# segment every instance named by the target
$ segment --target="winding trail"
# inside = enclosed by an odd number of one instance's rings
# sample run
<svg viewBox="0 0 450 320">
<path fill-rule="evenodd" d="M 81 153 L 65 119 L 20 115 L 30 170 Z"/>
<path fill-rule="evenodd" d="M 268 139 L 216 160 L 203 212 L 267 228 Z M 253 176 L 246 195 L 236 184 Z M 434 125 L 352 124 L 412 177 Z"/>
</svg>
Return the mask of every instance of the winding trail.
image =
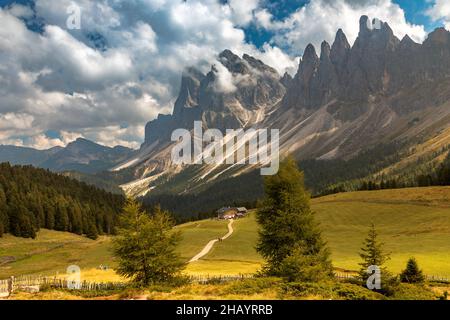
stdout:
<svg viewBox="0 0 450 320">
<path fill-rule="evenodd" d="M 197 261 L 204 256 L 209 253 L 215 243 L 219 241 L 219 239 L 214 239 L 214 240 L 209 241 L 207 245 L 195 256 L 189 261 L 189 263 Z M 222 237 L 220 239 L 223 240 L 224 240 L 231 236 L 234 231 L 233 227 L 232 227 L 234 220 L 230 220 L 229 224 L 228 225 L 228 233 Z"/>
</svg>

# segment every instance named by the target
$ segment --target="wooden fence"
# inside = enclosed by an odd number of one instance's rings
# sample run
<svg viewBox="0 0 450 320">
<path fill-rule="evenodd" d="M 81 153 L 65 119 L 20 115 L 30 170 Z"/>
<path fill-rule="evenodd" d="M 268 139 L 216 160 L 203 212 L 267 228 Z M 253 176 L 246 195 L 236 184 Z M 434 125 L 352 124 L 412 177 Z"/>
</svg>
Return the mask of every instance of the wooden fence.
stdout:
<svg viewBox="0 0 450 320">
<path fill-rule="evenodd" d="M 425 275 L 425 278 L 429 281 L 437 282 L 450 283 L 450 278 L 436 275 Z M 347 273 L 339 272 L 335 272 L 335 277 L 338 279 L 346 280 L 349 279 L 356 279 L 358 278 L 358 274 L 354 273 Z"/>
<path fill-rule="evenodd" d="M 72 290 L 99 291 L 122 289 L 126 287 L 128 283 L 122 282 L 95 282 L 83 281 L 71 286 L 69 281 L 66 279 L 55 277 L 33 276 L 21 276 L 16 278 L 14 277 L 4 280 L 0 280 L 0 298 L 9 296 L 14 290 L 38 291 L 44 286 L 52 288 Z M 205 275 L 197 275 L 189 276 L 190 282 L 202 284 L 215 283 L 221 283 L 251 278 L 254 276 L 250 274 L 242 274 L 240 275 L 219 275 L 215 276 Z M 336 272 L 335 277 L 342 280 L 355 279 L 357 278 L 357 273 L 352 273 Z M 450 283 L 450 278 L 432 275 L 426 275 L 427 280 L 430 281 Z"/>
<path fill-rule="evenodd" d="M 38 291 L 43 287 L 72 290 L 99 291 L 121 289 L 125 287 L 127 283 L 119 282 L 96 282 L 82 281 L 75 283 L 62 278 L 37 276 L 21 276 L 16 278 L 12 277 L 6 280 L 0 280 L 0 297 L 9 296 L 13 291 L 19 290 L 32 291 L 30 292 Z"/>
<path fill-rule="evenodd" d="M 212 276 L 208 275 L 204 276 L 203 275 L 189 276 L 190 281 L 193 283 L 207 284 L 208 283 L 220 283 L 238 280 L 248 279 L 249 278 L 253 278 L 253 274 L 241 274 L 239 275 L 218 275 Z"/>
<path fill-rule="evenodd" d="M 19 277 L 11 277 L 10 279 L 0 280 L 0 297 L 8 296 L 12 292 L 16 290 L 22 290 L 34 292 L 34 291 L 38 291 L 43 287 L 47 287 L 59 289 L 92 291 L 99 291 L 121 289 L 126 287 L 128 283 L 122 282 L 96 282 L 82 281 L 74 284 L 63 278 L 56 277 L 34 276 L 21 276 Z M 190 282 L 203 284 L 212 283 L 220 283 L 237 280 L 240 280 L 253 277 L 252 275 L 240 274 L 242 275 L 228 275 L 208 276 L 210 275 L 202 276 L 189 276 Z"/>
</svg>

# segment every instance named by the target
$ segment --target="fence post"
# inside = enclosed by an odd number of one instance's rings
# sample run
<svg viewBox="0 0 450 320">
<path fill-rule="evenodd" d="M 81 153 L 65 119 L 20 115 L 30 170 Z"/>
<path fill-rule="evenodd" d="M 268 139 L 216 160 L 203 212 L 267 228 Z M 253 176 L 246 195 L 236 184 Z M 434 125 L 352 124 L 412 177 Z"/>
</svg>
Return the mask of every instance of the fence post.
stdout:
<svg viewBox="0 0 450 320">
<path fill-rule="evenodd" d="M 11 295 L 13 291 L 14 287 L 14 276 L 11 276 L 9 280 L 8 278 L 8 291 L 9 295 Z"/>
</svg>

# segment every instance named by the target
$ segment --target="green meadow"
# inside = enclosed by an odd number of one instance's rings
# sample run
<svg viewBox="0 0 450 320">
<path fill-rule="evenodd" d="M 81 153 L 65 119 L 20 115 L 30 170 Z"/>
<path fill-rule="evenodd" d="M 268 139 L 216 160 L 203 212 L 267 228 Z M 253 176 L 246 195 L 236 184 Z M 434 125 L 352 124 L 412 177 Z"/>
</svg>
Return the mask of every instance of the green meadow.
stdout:
<svg viewBox="0 0 450 320">
<path fill-rule="evenodd" d="M 400 272 L 404 267 L 408 258 L 414 255 L 426 274 L 450 277 L 450 187 L 445 187 L 420 188 L 358 192 L 333 195 L 312 199 L 311 204 L 330 249 L 334 266 L 343 270 L 357 270 L 360 261 L 358 253 L 371 223 L 375 224 L 386 250 L 391 253 L 391 259 L 387 265 L 392 272 Z M 95 241 L 79 236 L 67 233 L 45 230 L 41 230 L 36 240 L 17 238 L 7 235 L 0 239 L 0 279 L 15 275 L 64 273 L 68 265 L 75 264 L 81 267 L 86 278 L 106 280 L 119 279 L 112 270 L 100 271 L 97 267 L 102 264 L 114 267 L 114 262 L 110 250 L 110 238 L 102 237 Z M 200 260 L 189 264 L 185 272 L 190 274 L 219 275 L 253 273 L 260 268 L 262 261 L 255 248 L 258 235 L 254 211 L 249 216 L 235 221 L 233 225 L 234 232 L 228 239 L 216 243 L 208 254 Z M 187 261 L 198 253 L 211 240 L 226 235 L 228 222 L 209 219 L 185 224 L 175 227 L 183 234 L 183 239 L 177 251 Z"/>
</svg>

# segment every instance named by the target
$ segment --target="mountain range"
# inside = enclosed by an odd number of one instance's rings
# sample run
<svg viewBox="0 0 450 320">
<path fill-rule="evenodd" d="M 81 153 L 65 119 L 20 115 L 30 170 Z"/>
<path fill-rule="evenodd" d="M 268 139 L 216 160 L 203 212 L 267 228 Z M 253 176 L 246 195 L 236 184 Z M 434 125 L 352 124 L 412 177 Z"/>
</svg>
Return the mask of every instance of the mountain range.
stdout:
<svg viewBox="0 0 450 320">
<path fill-rule="evenodd" d="M 77 171 L 81 173 L 92 174 L 106 170 L 123 161 L 133 153 L 133 150 L 125 147 L 119 146 L 112 148 L 98 144 L 83 138 L 79 138 L 74 141 L 69 143 L 66 147 L 54 147 L 47 150 L 39 150 L 31 148 L 4 145 L 0 145 L 0 162 L 10 162 L 11 164 L 28 165 L 49 169 L 56 172 L 73 171 Z"/>
<path fill-rule="evenodd" d="M 171 133 L 178 128 L 193 129 L 194 121 L 201 121 L 204 129 L 215 128 L 223 132 L 227 129 L 267 128 L 280 130 L 280 151 L 282 155 L 291 154 L 298 159 L 312 188 L 318 190 L 326 185 L 369 176 L 378 178 L 386 175 L 408 179 L 413 172 L 430 170 L 446 157 L 450 143 L 450 32 L 442 28 L 435 29 L 422 44 L 416 43 L 408 36 L 398 39 L 386 21 L 372 28 L 368 16 L 361 16 L 358 38 L 351 46 L 343 31 L 338 29 L 333 44 L 323 42 L 319 52 L 311 43 L 305 49 L 296 74 L 292 78 L 289 74 L 279 75 L 275 69 L 246 54 L 239 56 L 227 49 L 219 54 L 217 62 L 206 74 L 193 67 L 188 68 L 182 73 L 180 91 L 171 114 L 161 114 L 146 125 L 144 142 L 139 150 L 133 151 L 124 148 L 90 147 L 86 140 L 78 140 L 66 147 L 37 152 L 27 149 L 20 149 L 20 155 L 37 165 L 59 171 L 74 170 L 92 174 L 106 169 L 128 194 L 138 196 L 195 195 L 211 188 L 220 191 L 221 183 L 241 188 L 245 181 L 255 180 L 254 172 L 258 165 L 178 165 L 171 162 L 171 151 L 174 144 L 171 140 Z M 13 147 L 2 147 L 0 160 L 15 159 L 3 151 Z"/>
<path fill-rule="evenodd" d="M 142 196 L 150 191 L 183 193 L 198 192 L 206 185 L 228 178 L 251 172 L 256 166 L 228 165 L 179 166 L 171 163 L 169 154 L 173 145 L 169 133 L 178 128 L 192 129 L 194 121 L 202 121 L 204 128 L 230 129 L 241 128 L 272 128 L 280 130 L 280 150 L 282 154 L 293 154 L 298 160 L 333 161 L 351 161 L 358 158 L 371 159 L 366 155 L 372 151 L 382 164 L 372 174 L 385 174 L 400 175 L 417 166 L 418 158 L 427 166 L 444 158 L 449 143 L 450 125 L 450 33 L 441 27 L 431 32 L 423 44 L 416 43 L 408 36 L 398 39 L 388 24 L 382 21 L 377 28 L 371 28 L 367 16 L 361 16 L 359 36 L 351 47 L 343 30 L 338 30 L 334 41 L 331 45 L 323 41 L 319 55 L 311 43 L 305 50 L 294 78 L 287 74 L 281 76 L 271 67 L 248 55 L 239 56 L 226 49 L 218 56 L 218 63 L 206 75 L 194 68 L 187 69 L 182 76 L 180 92 L 171 115 L 160 115 L 146 126 L 145 141 L 138 153 L 114 169 L 133 168 L 136 180 L 122 186 L 129 193 Z M 223 68 L 230 78 L 227 85 L 223 85 Z M 390 157 L 396 160 L 383 161 Z"/>
</svg>

